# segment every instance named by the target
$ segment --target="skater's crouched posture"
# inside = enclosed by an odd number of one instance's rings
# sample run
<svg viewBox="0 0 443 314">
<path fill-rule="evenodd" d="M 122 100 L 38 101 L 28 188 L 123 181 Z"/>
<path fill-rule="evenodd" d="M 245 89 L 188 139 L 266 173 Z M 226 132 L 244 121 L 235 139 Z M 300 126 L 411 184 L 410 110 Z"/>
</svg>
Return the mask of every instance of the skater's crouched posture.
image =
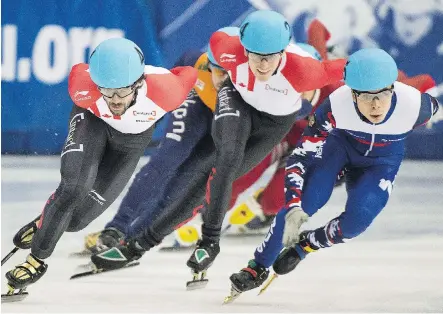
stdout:
<svg viewBox="0 0 443 314">
<path fill-rule="evenodd" d="M 285 274 L 294 269 L 301 260 L 308 254 L 358 236 L 365 231 L 385 206 L 392 191 L 396 175 L 404 157 L 406 136 L 415 128 L 427 122 L 438 110 L 437 100 L 428 94 L 422 94 L 416 89 L 396 81 L 398 75 L 397 66 L 391 56 L 381 49 L 363 49 L 350 56 L 345 69 L 345 86 L 338 89 L 310 116 L 308 125 L 301 139 L 289 159 L 286 168 L 286 180 L 285 184 L 286 204 L 276 217 L 265 240 L 255 251 L 255 258 L 249 262 L 247 267 L 231 276 L 233 297 L 239 293 L 258 287 L 267 279 L 271 264 L 277 274 Z M 300 226 L 325 205 L 330 198 L 337 174 L 346 167 L 346 183 L 348 198 L 343 213 L 318 229 L 300 232 Z M 279 256 L 283 246 L 287 247 Z"/>
<path fill-rule="evenodd" d="M 139 47 L 129 40 L 121 38 L 114 38 L 102 42 L 91 55 L 89 64 L 78 64 L 73 67 L 69 77 L 68 90 L 74 104 L 69 121 L 69 132 L 61 154 L 61 182 L 55 192 L 49 197 L 40 216 L 19 231 L 13 241 L 17 247 L 25 249 L 31 247 L 31 252 L 23 263 L 6 273 L 11 295 L 17 289 L 22 289 L 41 278 L 48 268 L 43 260 L 51 255 L 59 239 L 65 231 L 74 232 L 84 228 L 112 204 L 126 185 L 151 138 L 154 124 L 167 112 L 176 109 L 184 100 L 196 81 L 197 71 L 191 67 L 176 68 L 171 70 L 145 65 L 143 54 Z"/>
<path fill-rule="evenodd" d="M 203 273 L 213 262 L 220 251 L 219 242 L 222 224 L 225 214 L 228 209 L 234 180 L 255 166 L 283 139 L 299 116 L 302 106 L 302 93 L 320 88 L 326 85 L 338 82 L 342 79 L 345 60 L 318 61 L 301 48 L 290 44 L 291 30 L 287 21 L 278 12 L 262 10 L 251 13 L 242 24 L 239 35 L 222 30 L 214 33 L 210 39 L 210 46 L 215 62 L 225 69 L 229 76 L 218 92 L 211 132 L 216 151 L 210 157 L 209 177 L 206 171 L 196 171 L 189 183 L 193 188 L 186 193 L 179 191 L 164 200 L 162 205 L 142 231 L 127 241 L 127 245 L 121 245 L 93 256 L 91 260 L 98 268 L 113 269 L 125 266 L 136 256 L 154 247 L 178 225 L 189 219 L 201 209 L 203 213 L 202 239 L 186 264 L 195 274 Z"/>
</svg>

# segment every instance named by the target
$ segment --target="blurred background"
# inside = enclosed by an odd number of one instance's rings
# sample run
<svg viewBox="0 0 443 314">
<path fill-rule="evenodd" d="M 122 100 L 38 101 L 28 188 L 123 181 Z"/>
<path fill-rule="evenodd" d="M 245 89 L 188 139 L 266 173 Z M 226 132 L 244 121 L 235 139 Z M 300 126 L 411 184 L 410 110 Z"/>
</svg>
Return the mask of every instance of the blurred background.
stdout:
<svg viewBox="0 0 443 314">
<path fill-rule="evenodd" d="M 60 152 L 68 132 L 68 118 L 73 104 L 67 92 L 67 78 L 72 65 L 86 61 L 99 42 L 111 37 L 126 37 L 136 42 L 143 50 L 147 64 L 170 68 L 183 54 L 192 50 L 205 50 L 210 35 L 219 28 L 230 25 L 239 26 L 246 15 L 257 9 L 272 9 L 284 14 L 292 26 L 296 42 L 307 42 L 309 25 L 319 20 L 331 34 L 326 43 L 331 53 L 330 58 L 345 56 L 363 47 L 379 47 L 391 54 L 407 77 L 423 74 L 431 75 L 435 82 L 429 91 L 443 103 L 443 0 L 3 0 L 1 10 L 1 78 L 2 220 L 1 237 L 2 257 L 11 249 L 11 240 L 16 231 L 36 215 L 59 182 Z M 143 266 L 111 275 L 67 284 L 66 280 L 81 261 L 67 256 L 83 247 L 83 238 L 87 233 L 99 230 L 115 213 L 125 192 L 121 194 L 112 207 L 79 234 L 69 233 L 63 236 L 51 261 L 50 270 L 43 280 L 44 289 L 32 289 L 32 298 L 22 303 L 1 304 L 3 312 L 81 312 L 187 312 L 191 313 L 240 312 L 363 312 L 368 313 L 443 312 L 442 284 L 443 280 L 443 219 L 441 201 L 443 181 L 443 107 L 432 121 L 411 133 L 407 143 L 407 158 L 416 160 L 407 160 L 401 168 L 389 205 L 371 227 L 357 240 L 314 255 L 301 271 L 280 279 L 264 296 L 257 298 L 253 292 L 226 308 L 219 307 L 229 288 L 228 276 L 244 265 L 263 238 L 223 238 L 223 252 L 210 271 L 211 283 L 204 293 L 190 294 L 184 290 L 184 282 L 189 279 L 189 269 L 183 265 L 188 255 L 150 254 Z M 312 219 L 310 227 L 318 227 L 341 212 L 346 199 L 345 187 L 334 192 L 328 206 Z M 153 146 L 163 137 L 166 115 L 156 129 Z M 9 262 L 8 268 L 25 256 L 24 250 Z M 2 290 L 5 286 L 5 278 L 2 274 Z M 46 158 L 34 155 L 54 155 Z M 147 162 L 148 156 L 139 165 Z"/>
<path fill-rule="evenodd" d="M 211 33 L 221 27 L 230 25 L 238 26 L 247 14 L 257 9 L 272 9 L 284 14 L 292 26 L 294 37 L 297 42 L 307 42 L 307 30 L 312 21 L 316 19 L 322 22 L 331 34 L 327 44 L 334 56 L 345 56 L 363 47 L 379 47 L 386 50 L 396 59 L 399 68 L 408 76 L 430 74 L 437 84 L 429 91 L 443 103 L 443 0 L 312 0 L 308 1 L 296 0 L 91 0 L 17 0 L 2 2 L 1 23 L 1 74 L 2 154 L 46 155 L 59 153 L 67 134 L 67 119 L 72 106 L 67 90 L 67 78 L 72 65 L 87 61 L 89 55 L 98 43 L 109 37 L 126 37 L 136 42 L 143 50 L 148 64 L 170 68 L 186 52 L 192 49 L 204 50 Z M 426 125 L 415 131 L 408 140 L 407 157 L 413 159 L 443 159 L 443 109 L 439 115 Z M 159 124 L 154 137 L 154 145 L 162 136 L 167 115 Z"/>
</svg>

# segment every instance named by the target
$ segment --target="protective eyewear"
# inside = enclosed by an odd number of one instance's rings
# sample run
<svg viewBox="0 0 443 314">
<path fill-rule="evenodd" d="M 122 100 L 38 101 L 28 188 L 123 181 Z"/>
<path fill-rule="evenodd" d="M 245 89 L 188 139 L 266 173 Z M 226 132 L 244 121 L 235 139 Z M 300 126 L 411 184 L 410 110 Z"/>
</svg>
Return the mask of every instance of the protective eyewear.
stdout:
<svg viewBox="0 0 443 314">
<path fill-rule="evenodd" d="M 118 88 L 110 88 L 98 87 L 98 88 L 100 92 L 104 97 L 111 98 L 112 98 L 116 93 L 119 98 L 123 98 L 128 96 L 134 92 L 135 91 L 135 87 L 137 83 L 144 75 L 142 75 L 138 80 L 131 85 L 126 87 Z"/>
<path fill-rule="evenodd" d="M 264 60 L 270 63 L 279 60 L 283 52 L 281 52 L 270 54 L 259 54 L 248 51 L 247 50 L 248 56 L 248 58 L 252 61 L 256 63 L 259 63 L 263 61 Z"/>
<path fill-rule="evenodd" d="M 392 96 L 393 90 L 393 86 L 391 86 L 391 87 L 383 89 L 377 92 L 365 92 L 354 90 L 352 91 L 356 94 L 357 98 L 363 102 L 371 102 L 374 100 L 373 99 L 377 98 L 381 101 L 387 99 Z"/>
<path fill-rule="evenodd" d="M 104 97 L 111 98 L 112 98 L 116 93 L 118 97 L 123 98 L 128 96 L 134 92 L 134 86 L 129 86 L 131 87 L 117 88 L 104 88 L 100 87 L 98 88 L 100 92 Z"/>
</svg>

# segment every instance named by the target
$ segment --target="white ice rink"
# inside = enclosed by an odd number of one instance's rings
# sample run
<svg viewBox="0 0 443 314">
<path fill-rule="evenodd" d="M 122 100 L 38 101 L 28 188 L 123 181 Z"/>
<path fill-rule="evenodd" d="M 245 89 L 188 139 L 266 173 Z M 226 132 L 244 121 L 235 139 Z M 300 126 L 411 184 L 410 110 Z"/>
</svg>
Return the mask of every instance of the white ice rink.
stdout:
<svg viewBox="0 0 443 314">
<path fill-rule="evenodd" d="M 69 253 L 82 249 L 83 236 L 89 232 L 100 230 L 116 211 L 121 198 L 104 214 L 86 229 L 77 234 L 65 233 L 51 258 L 47 260 L 49 266 L 47 274 L 36 284 L 28 288 L 30 296 L 21 303 L 1 304 L 2 312 L 47 312 L 51 313 L 82 312 L 100 312 L 105 313 L 126 312 L 236 312 L 249 313 L 272 312 L 443 312 L 443 162 L 417 162 L 407 161 L 403 165 L 397 178 L 392 196 L 386 208 L 364 234 L 351 242 L 312 254 L 291 274 L 278 278 L 264 295 L 257 297 L 257 291 L 246 293 L 230 305 L 220 305 L 229 291 L 229 275 L 244 266 L 263 237 L 236 238 L 231 236 L 222 239 L 220 254 L 208 273 L 209 283 L 205 290 L 186 291 L 185 282 L 190 279 L 190 272 L 185 263 L 190 253 L 171 253 L 149 252 L 142 258 L 140 266 L 107 274 L 102 274 L 74 281 L 69 280 L 77 265 L 87 263 L 88 259 L 68 258 Z M 17 230 L 39 214 L 47 198 L 59 184 L 59 157 L 2 157 L 1 255 L 5 256 L 12 247 L 12 237 Z M 338 188 L 329 203 L 307 226 L 318 226 L 341 211 L 345 200 L 344 188 Z M 6 291 L 4 273 L 25 259 L 26 252 L 19 252 L 2 267 L 2 294 Z"/>
</svg>

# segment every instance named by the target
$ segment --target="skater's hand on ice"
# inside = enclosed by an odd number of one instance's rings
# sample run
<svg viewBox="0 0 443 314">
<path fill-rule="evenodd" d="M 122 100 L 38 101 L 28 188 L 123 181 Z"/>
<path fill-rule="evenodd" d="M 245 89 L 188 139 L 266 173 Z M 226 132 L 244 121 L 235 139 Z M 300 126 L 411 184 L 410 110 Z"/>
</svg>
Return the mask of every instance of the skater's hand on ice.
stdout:
<svg viewBox="0 0 443 314">
<path fill-rule="evenodd" d="M 299 242 L 300 226 L 308 220 L 308 215 L 300 208 L 292 208 L 285 216 L 285 223 L 282 242 L 285 247 L 291 246 Z"/>
</svg>

